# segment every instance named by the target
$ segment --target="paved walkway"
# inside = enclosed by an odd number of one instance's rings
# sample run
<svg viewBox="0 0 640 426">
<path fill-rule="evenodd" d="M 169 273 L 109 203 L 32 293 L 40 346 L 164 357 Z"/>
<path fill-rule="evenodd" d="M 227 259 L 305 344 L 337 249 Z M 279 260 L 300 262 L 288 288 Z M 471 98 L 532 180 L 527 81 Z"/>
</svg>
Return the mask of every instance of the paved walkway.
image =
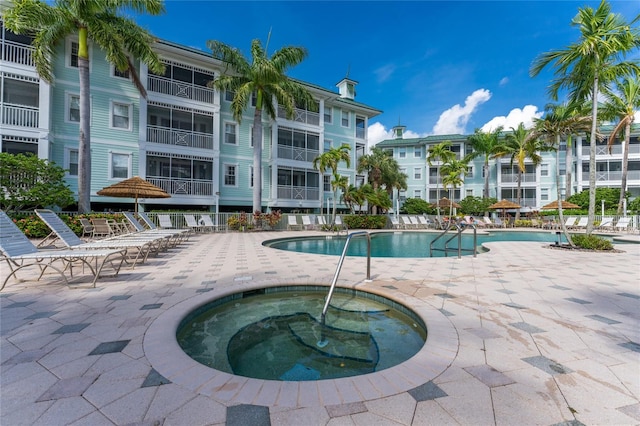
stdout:
<svg viewBox="0 0 640 426">
<path fill-rule="evenodd" d="M 398 425 L 453 424 L 470 425 L 640 425 L 640 244 L 617 245 L 625 253 L 592 253 L 549 249 L 545 243 L 504 242 L 487 244 L 491 251 L 475 258 L 397 259 L 372 259 L 372 283 L 364 283 L 365 259 L 347 258 L 339 284 L 382 293 L 417 308 L 426 318 L 430 332 L 427 343 L 432 359 L 422 359 L 424 370 L 402 367 L 392 371 L 398 377 L 380 372 L 364 377 L 365 382 L 343 379 L 314 382 L 266 382 L 213 373 L 176 351 L 175 340 L 163 341 L 186 308 L 216 295 L 260 286 L 287 283 L 328 284 L 335 270 L 337 257 L 286 252 L 263 247 L 262 240 L 304 233 L 281 232 L 277 233 L 235 233 L 202 235 L 132 270 L 125 268 L 117 279 L 100 279 L 96 289 L 69 289 L 57 281 L 9 283 L 0 295 L 0 322 L 0 425 L 19 425 Z"/>
</svg>

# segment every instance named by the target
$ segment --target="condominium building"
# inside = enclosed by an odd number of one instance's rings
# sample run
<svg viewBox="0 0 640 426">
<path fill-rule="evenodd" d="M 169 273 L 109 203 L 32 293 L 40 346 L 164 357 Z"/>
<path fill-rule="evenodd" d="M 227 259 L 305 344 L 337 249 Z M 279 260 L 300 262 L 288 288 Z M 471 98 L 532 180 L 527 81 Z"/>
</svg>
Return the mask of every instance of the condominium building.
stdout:
<svg viewBox="0 0 640 426">
<path fill-rule="evenodd" d="M 407 198 L 420 198 L 432 202 L 443 196 L 456 200 L 471 196 L 482 197 L 484 188 L 484 158 L 477 158 L 470 163 L 464 182 L 459 188 L 444 188 L 438 172 L 442 162 L 434 161 L 429 165 L 427 159 L 429 147 L 445 141 L 451 141 L 451 149 L 459 160 L 470 153 L 469 136 L 460 134 L 431 136 L 416 138 L 404 138 L 405 126 L 397 126 L 393 128 L 394 138 L 379 142 L 377 146 L 391 152 L 403 171 L 407 176 L 407 190 L 394 193 L 394 206 L 401 206 Z M 563 197 L 566 192 L 565 184 L 567 141 L 563 139 L 558 152 L 541 152 L 542 162 L 536 166 L 527 158 L 526 169 L 521 178 L 521 206 L 536 210 L 548 203 L 557 199 L 556 170 L 556 155 L 559 155 L 559 166 L 561 193 Z M 596 183 L 598 187 L 619 188 L 621 184 L 623 149 L 623 143 L 618 137 L 609 154 L 606 138 L 597 144 L 596 155 Z M 489 197 L 516 201 L 518 173 L 517 165 L 511 163 L 509 158 L 490 159 L 489 178 Z M 589 149 L 590 145 L 588 135 L 580 135 L 572 137 L 572 176 L 571 193 L 573 194 L 589 188 Z M 632 130 L 628 151 L 628 174 L 627 189 L 633 198 L 640 196 L 640 125 L 635 125 Z M 603 126 L 600 130 L 603 135 L 610 135 L 611 126 Z"/>
<path fill-rule="evenodd" d="M 164 74 L 157 76 L 140 63 L 137 71 L 148 95 L 144 99 L 127 74 L 117 71 L 95 45 L 90 46 L 91 170 L 91 203 L 94 210 L 131 208 L 133 200 L 98 196 L 96 191 L 137 174 L 167 191 L 172 198 L 139 200 L 145 208 L 236 211 L 252 209 L 253 175 L 253 105 L 248 106 L 240 123 L 235 121 L 231 108 L 232 93 L 219 92 L 208 84 L 227 68 L 207 52 L 159 40 L 153 47 L 166 65 Z M 337 91 L 300 81 L 314 97 L 316 106 L 308 109 L 296 108 L 293 117 L 287 117 L 283 109 L 277 106 L 277 119 L 263 118 L 262 197 L 263 209 L 319 211 L 333 195 L 328 174 L 323 176 L 311 166 L 314 159 L 328 149 L 346 144 L 351 147 L 351 166 L 342 163 L 339 172 L 353 183 L 365 180 L 356 174 L 357 159 L 366 152 L 368 121 L 382 111 L 355 101 L 356 80 L 344 78 L 337 83 Z M 2 90 L 0 132 L 2 152 L 31 153 L 53 161 L 67 170 L 66 180 L 72 190 L 77 194 L 79 118 L 78 46 L 76 37 L 69 37 L 58 46 L 53 63 L 54 84 L 47 84 L 38 76 L 33 61 L 33 50 L 30 38 L 16 35 L 1 26 L 0 86 Z"/>
</svg>

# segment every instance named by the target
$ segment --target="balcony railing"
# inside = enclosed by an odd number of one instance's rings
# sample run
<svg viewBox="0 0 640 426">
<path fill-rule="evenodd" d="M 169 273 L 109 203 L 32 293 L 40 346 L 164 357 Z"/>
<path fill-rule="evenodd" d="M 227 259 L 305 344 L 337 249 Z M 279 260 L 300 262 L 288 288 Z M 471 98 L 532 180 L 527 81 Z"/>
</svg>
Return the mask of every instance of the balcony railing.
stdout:
<svg viewBox="0 0 640 426">
<path fill-rule="evenodd" d="M 316 112 L 312 112 L 305 110 L 294 108 L 293 117 L 289 118 L 287 116 L 286 110 L 279 106 L 278 109 L 278 117 L 298 122 L 314 125 L 319 125 L 320 119 L 320 114 Z"/>
<path fill-rule="evenodd" d="M 154 126 L 147 126 L 147 141 L 149 142 L 162 144 L 175 145 L 193 148 L 206 149 L 213 150 L 213 135 L 209 134 L 172 129 L 170 129 Z"/>
<path fill-rule="evenodd" d="M 166 191 L 168 194 L 176 195 L 213 196 L 213 185 L 211 180 L 183 179 L 177 179 L 157 177 L 147 177 L 146 179 L 150 182 Z"/>
<path fill-rule="evenodd" d="M 166 78 L 153 75 L 148 75 L 148 87 L 149 91 L 185 98 L 206 103 L 213 104 L 214 102 L 214 90 L 201 86 L 175 80 L 171 80 Z"/>
<path fill-rule="evenodd" d="M 39 109 L 36 107 L 31 107 L 9 104 L 5 103 L 2 108 L 2 119 L 1 121 L 3 125 L 9 125 L 22 127 L 39 128 Z"/>
<path fill-rule="evenodd" d="M 365 129 L 364 128 L 360 128 L 356 127 L 356 138 L 361 139 L 365 139 L 366 133 Z"/>
<path fill-rule="evenodd" d="M 501 181 L 504 183 L 516 183 L 518 178 L 518 174 L 501 174 Z M 526 173 L 521 175 L 521 182 L 524 183 L 535 183 L 536 181 L 536 174 L 534 173 Z"/>
<path fill-rule="evenodd" d="M 600 182 L 607 181 L 620 181 L 622 177 L 622 171 L 596 171 L 596 181 Z M 631 170 L 627 172 L 627 181 L 640 181 L 640 170 Z M 583 171 L 582 176 L 582 182 L 589 182 L 589 171 Z"/>
<path fill-rule="evenodd" d="M 282 145 L 278 145 L 278 158 L 283 159 L 289 159 L 299 161 L 308 162 L 312 162 L 319 154 L 319 150 L 311 150 L 297 147 Z"/>
<path fill-rule="evenodd" d="M 609 151 L 606 145 L 596 145 L 596 155 L 609 155 Z M 622 155 L 622 145 L 619 143 L 617 143 L 611 146 L 611 155 Z M 640 153 L 640 144 L 629 144 L 629 154 L 636 154 Z M 589 146 L 585 146 L 582 153 L 584 157 L 589 155 Z"/>
<path fill-rule="evenodd" d="M 33 55 L 34 47 L 26 45 L 5 40 L 3 47 L 2 54 L 2 60 L 5 61 L 33 67 L 35 66 Z"/>
<path fill-rule="evenodd" d="M 278 186 L 277 190 L 277 194 L 279 199 L 297 200 L 312 200 L 317 201 L 319 199 L 320 192 L 318 188 L 311 188 L 300 186 Z"/>
</svg>

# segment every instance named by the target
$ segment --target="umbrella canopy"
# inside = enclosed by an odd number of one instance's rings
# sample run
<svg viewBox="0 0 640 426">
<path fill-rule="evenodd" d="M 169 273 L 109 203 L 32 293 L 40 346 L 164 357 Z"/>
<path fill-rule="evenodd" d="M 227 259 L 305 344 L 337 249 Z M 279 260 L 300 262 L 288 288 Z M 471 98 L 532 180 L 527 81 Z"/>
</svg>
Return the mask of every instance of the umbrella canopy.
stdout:
<svg viewBox="0 0 640 426">
<path fill-rule="evenodd" d="M 445 197 L 443 197 L 436 203 L 432 203 L 431 207 L 438 208 L 436 207 L 443 208 L 448 208 L 452 206 L 454 208 L 462 208 L 459 204 L 454 201 L 452 201 Z"/>
<path fill-rule="evenodd" d="M 504 199 L 500 201 L 489 206 L 487 207 L 490 209 L 504 209 L 502 210 L 511 209 L 520 209 L 521 207 L 520 205 L 511 201 Z"/>
<path fill-rule="evenodd" d="M 135 176 L 104 188 L 98 191 L 97 194 L 103 196 L 107 196 L 129 198 L 135 198 L 135 210 L 137 213 L 138 207 L 138 198 L 170 198 L 171 196 L 161 188 L 137 176 Z"/>
<path fill-rule="evenodd" d="M 563 209 L 578 209 L 581 207 L 571 202 L 570 202 L 562 200 L 561 205 Z M 542 207 L 541 209 L 550 210 L 556 210 L 559 208 L 559 204 L 558 200 L 556 200 Z"/>
</svg>

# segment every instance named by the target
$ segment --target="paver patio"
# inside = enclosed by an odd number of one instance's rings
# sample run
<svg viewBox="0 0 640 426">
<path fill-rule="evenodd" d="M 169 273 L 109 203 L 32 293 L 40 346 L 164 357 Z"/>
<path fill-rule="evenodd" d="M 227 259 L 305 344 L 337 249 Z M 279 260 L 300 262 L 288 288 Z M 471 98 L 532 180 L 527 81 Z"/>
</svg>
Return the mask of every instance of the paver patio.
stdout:
<svg viewBox="0 0 640 426">
<path fill-rule="evenodd" d="M 436 356 L 426 364 L 428 381 L 405 388 L 411 377 L 398 377 L 398 382 L 379 372 L 366 379 L 369 387 L 337 381 L 303 382 L 258 382 L 227 375 L 201 374 L 206 367 L 175 354 L 175 341 L 161 341 L 181 308 L 224 291 L 238 291 L 263 285 L 288 284 L 329 284 L 334 273 L 338 257 L 280 251 L 262 246 L 264 240 L 290 235 L 321 234 L 317 232 L 214 233 L 198 235 L 187 243 L 131 269 L 123 269 L 117 279 L 99 279 L 96 289 L 69 289 L 58 281 L 9 282 L 0 295 L 0 424 L 5 425 L 367 425 L 409 425 L 440 424 L 509 425 L 636 425 L 640 424 L 640 244 L 616 245 L 624 253 L 597 253 L 551 250 L 546 243 L 518 242 L 489 243 L 490 252 L 475 257 L 419 259 L 372 258 L 372 283 L 364 282 L 365 258 L 346 258 L 340 277 L 340 285 L 372 290 L 428 311 L 427 327 L 433 327 L 426 343 Z M 438 327 L 453 329 L 453 335 L 436 332 Z M 452 340 L 456 344 L 453 354 L 447 351 Z"/>
</svg>

